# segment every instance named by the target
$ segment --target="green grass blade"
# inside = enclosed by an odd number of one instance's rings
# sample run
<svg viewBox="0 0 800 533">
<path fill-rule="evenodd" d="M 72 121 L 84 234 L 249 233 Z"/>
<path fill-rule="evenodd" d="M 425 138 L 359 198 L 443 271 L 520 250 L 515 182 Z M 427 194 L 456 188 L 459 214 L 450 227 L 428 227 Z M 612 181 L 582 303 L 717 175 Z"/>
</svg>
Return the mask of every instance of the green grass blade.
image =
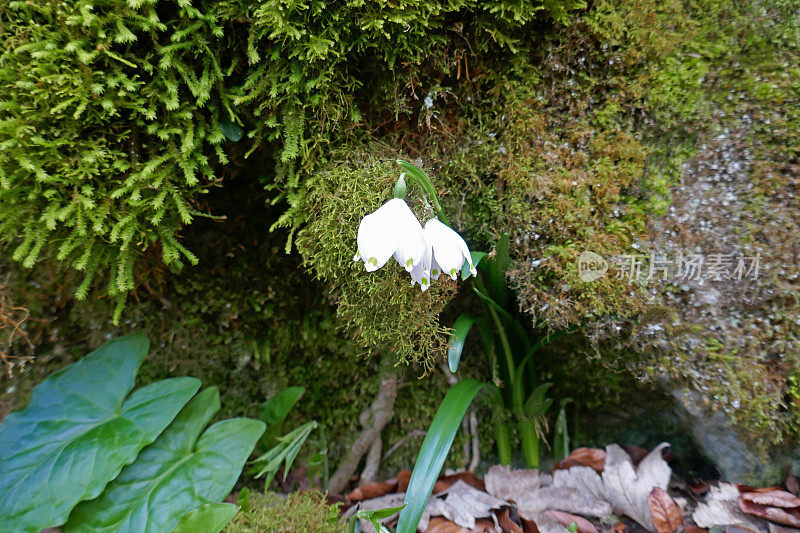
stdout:
<svg viewBox="0 0 800 533">
<path fill-rule="evenodd" d="M 415 464 L 404 501 L 405 507 L 400 515 L 396 533 L 411 533 L 415 532 L 433 489 L 435 483 L 443 466 L 457 431 L 470 404 L 476 395 L 486 384 L 473 379 L 466 379 L 458 382 L 450 389 L 441 404 L 427 432 Z"/>
</svg>

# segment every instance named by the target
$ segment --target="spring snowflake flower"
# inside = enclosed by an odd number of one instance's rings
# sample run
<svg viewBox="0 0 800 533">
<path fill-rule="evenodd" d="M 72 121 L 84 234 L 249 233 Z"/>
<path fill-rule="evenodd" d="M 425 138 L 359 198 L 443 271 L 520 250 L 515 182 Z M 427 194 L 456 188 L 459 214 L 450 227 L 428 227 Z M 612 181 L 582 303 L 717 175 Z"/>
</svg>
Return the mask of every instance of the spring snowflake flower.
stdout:
<svg viewBox="0 0 800 533">
<path fill-rule="evenodd" d="M 434 218 L 426 222 L 424 229 L 424 235 L 427 246 L 424 268 L 429 272 L 432 279 L 438 279 L 441 272 L 455 279 L 466 261 L 473 276 L 478 273 L 473 263 L 470 251 L 466 243 L 461 236 L 449 227 Z"/>
<path fill-rule="evenodd" d="M 422 226 L 404 200 L 398 198 L 394 198 L 372 213 L 365 216 L 359 226 L 357 236 L 358 253 L 353 257 L 354 261 L 363 260 L 366 271 L 371 272 L 383 267 L 392 256 L 410 273 L 415 267 L 422 264 L 427 246 L 424 238 Z"/>
<path fill-rule="evenodd" d="M 412 279 L 412 285 L 419 283 L 422 291 L 426 291 L 434 280 L 438 279 L 442 272 L 454 279 L 466 260 L 472 275 L 476 275 L 477 271 L 473 264 L 471 254 L 465 241 L 453 230 L 436 219 L 431 219 L 426 223 L 423 231 L 425 242 L 425 250 L 422 263 L 414 266 L 410 272 Z"/>
</svg>

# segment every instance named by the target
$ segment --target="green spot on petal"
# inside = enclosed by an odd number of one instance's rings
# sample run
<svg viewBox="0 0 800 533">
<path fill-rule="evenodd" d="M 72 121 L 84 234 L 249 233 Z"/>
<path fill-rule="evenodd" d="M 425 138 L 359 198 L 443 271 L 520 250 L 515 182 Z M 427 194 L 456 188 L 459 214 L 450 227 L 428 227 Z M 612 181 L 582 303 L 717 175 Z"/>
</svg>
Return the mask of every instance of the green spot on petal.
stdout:
<svg viewBox="0 0 800 533">
<path fill-rule="evenodd" d="M 373 257 L 369 259 L 369 264 L 376 266 L 377 264 L 377 259 L 374 257 Z"/>
</svg>

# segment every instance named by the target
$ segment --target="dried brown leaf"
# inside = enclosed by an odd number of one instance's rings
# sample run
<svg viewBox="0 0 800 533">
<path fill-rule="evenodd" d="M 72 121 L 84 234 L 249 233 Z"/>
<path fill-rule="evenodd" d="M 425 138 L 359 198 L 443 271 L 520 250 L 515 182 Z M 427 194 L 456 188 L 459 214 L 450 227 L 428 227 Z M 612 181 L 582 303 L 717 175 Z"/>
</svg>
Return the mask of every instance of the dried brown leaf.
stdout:
<svg viewBox="0 0 800 533">
<path fill-rule="evenodd" d="M 704 502 L 699 503 L 692 515 L 692 519 L 696 525 L 702 528 L 711 528 L 715 526 L 728 526 L 735 525 L 745 527 L 756 531 L 760 529 L 752 516 L 742 512 L 738 504 L 740 494 L 738 489 L 735 485 L 727 483 L 720 483 L 715 486 L 711 486 Z"/>
<path fill-rule="evenodd" d="M 481 491 L 486 491 L 485 482 L 469 471 L 464 471 L 452 475 L 440 476 L 433 488 L 433 495 L 446 490 L 456 482 L 460 480 L 474 488 Z"/>
<path fill-rule="evenodd" d="M 779 523 L 797 528 L 800 528 L 800 510 L 775 507 L 760 504 L 744 498 L 745 495 L 739 498 L 739 508 L 745 513 Z"/>
<path fill-rule="evenodd" d="M 406 492 L 409 484 L 412 472 L 409 470 L 401 470 L 397 476 L 398 486 L 397 488 L 398 492 Z"/>
<path fill-rule="evenodd" d="M 428 533 L 494 533 L 497 531 L 493 524 L 489 521 L 482 521 L 473 528 L 465 528 L 443 517 L 436 517 L 431 519 L 426 531 Z"/>
<path fill-rule="evenodd" d="M 517 515 L 517 521 L 513 520 L 511 514 L 511 507 L 504 507 L 494 513 L 498 524 L 503 532 L 518 533 L 525 533 L 521 523 L 521 518 Z"/>
<path fill-rule="evenodd" d="M 800 508 L 800 498 L 786 491 L 776 488 L 771 487 L 766 489 L 759 489 L 743 493 L 741 496 L 742 499 L 761 505 L 785 508 Z"/>
<path fill-rule="evenodd" d="M 578 533 L 599 533 L 596 527 L 589 521 L 583 517 L 560 511 L 549 510 L 544 513 L 559 522 L 563 526 L 568 528 L 572 523 L 576 524 Z"/>
<path fill-rule="evenodd" d="M 425 531 L 431 517 L 442 516 L 469 530 L 475 527 L 478 519 L 492 517 L 492 511 L 510 505 L 504 500 L 496 498 L 483 491 L 477 489 L 469 485 L 464 480 L 457 480 L 451 487 L 430 498 L 419 524 L 419 529 Z"/>
<path fill-rule="evenodd" d="M 654 487 L 651 492 L 648 498 L 648 502 L 655 528 L 658 533 L 673 533 L 679 529 L 683 522 L 682 516 L 679 508 L 673 499 L 664 490 L 659 487 Z"/>
<path fill-rule="evenodd" d="M 553 466 L 554 470 L 561 469 L 568 469 L 574 466 L 587 466 L 592 468 L 598 472 L 602 472 L 606 456 L 605 450 L 593 448 L 576 448 L 570 455 L 559 461 Z"/>
<path fill-rule="evenodd" d="M 367 500 L 386 495 L 397 491 L 398 486 L 398 482 L 396 478 L 385 481 L 369 483 L 354 489 L 353 491 L 346 495 L 346 499 L 353 502 Z"/>
</svg>

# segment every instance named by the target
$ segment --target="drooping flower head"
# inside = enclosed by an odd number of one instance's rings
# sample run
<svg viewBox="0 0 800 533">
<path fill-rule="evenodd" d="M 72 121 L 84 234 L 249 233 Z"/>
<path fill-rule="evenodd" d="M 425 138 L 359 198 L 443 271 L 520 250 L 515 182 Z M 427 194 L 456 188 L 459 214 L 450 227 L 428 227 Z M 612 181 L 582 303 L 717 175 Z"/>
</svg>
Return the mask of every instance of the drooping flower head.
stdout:
<svg viewBox="0 0 800 533">
<path fill-rule="evenodd" d="M 423 261 L 426 247 L 422 226 L 404 200 L 398 198 L 394 198 L 372 213 L 365 216 L 359 225 L 357 237 L 358 253 L 354 256 L 354 261 L 363 260 L 366 271 L 371 272 L 383 267 L 393 255 L 398 263 L 410 272 Z"/>
<path fill-rule="evenodd" d="M 438 279 L 441 272 L 455 280 L 466 260 L 472 275 L 476 275 L 477 271 L 473 263 L 470 251 L 466 243 L 461 236 L 449 227 L 434 218 L 426 222 L 424 229 L 424 235 L 427 246 L 424 267 L 430 275 L 431 279 Z"/>
</svg>

